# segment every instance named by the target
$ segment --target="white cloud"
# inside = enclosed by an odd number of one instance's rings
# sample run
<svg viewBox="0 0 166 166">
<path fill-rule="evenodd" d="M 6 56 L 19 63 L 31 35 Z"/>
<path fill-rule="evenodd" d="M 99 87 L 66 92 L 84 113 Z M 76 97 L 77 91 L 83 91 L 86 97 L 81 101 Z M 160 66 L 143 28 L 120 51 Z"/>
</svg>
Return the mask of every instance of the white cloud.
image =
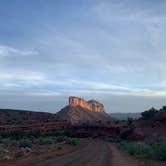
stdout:
<svg viewBox="0 0 166 166">
<path fill-rule="evenodd" d="M 42 75 L 41 73 L 33 72 L 28 71 L 30 72 L 25 71 L 19 72 L 10 72 L 12 71 L 8 72 L 4 71 L 0 71 L 0 80 L 12 80 L 10 81 L 14 80 L 18 80 L 29 81 L 41 81 L 45 79 L 44 75 Z"/>
<path fill-rule="evenodd" d="M 106 89 L 121 90 L 129 90 L 129 88 L 127 87 L 116 85 L 109 84 L 105 83 L 87 81 L 77 80 L 70 80 L 71 83 L 78 85 L 81 87 L 81 86 L 85 86 L 86 88 L 95 89 Z"/>
<path fill-rule="evenodd" d="M 63 94 L 61 93 L 55 92 L 49 91 L 51 92 L 45 91 L 47 92 L 31 92 L 26 94 L 29 96 L 34 96 L 38 97 L 36 96 L 43 97 L 48 97 L 46 96 L 50 97 L 49 96 L 51 97 L 60 96 Z"/>
<path fill-rule="evenodd" d="M 4 45 L 0 45 L 0 56 L 4 57 L 9 56 L 18 55 L 25 56 L 32 55 L 36 55 L 39 53 L 37 51 L 29 50 L 23 50 L 19 49 Z"/>
</svg>

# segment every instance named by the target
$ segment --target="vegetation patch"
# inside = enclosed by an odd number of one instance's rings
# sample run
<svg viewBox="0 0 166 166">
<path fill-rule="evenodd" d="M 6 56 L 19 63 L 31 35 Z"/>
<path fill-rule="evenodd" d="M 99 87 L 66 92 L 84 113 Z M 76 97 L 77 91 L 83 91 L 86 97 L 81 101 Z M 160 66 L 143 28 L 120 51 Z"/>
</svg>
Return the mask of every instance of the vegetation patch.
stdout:
<svg viewBox="0 0 166 166">
<path fill-rule="evenodd" d="M 133 155 L 137 157 L 151 159 L 155 160 L 166 161 L 166 140 L 160 140 L 162 141 L 148 142 L 144 141 L 142 142 L 136 142 L 126 141 L 122 141 L 119 143 L 118 144 L 119 147 L 127 152 L 131 155 Z"/>
<path fill-rule="evenodd" d="M 15 153 L 14 152 L 14 157 L 17 158 L 23 157 L 24 155 L 23 151 L 19 151 Z"/>
<path fill-rule="evenodd" d="M 32 142 L 28 139 L 22 139 L 21 141 L 20 139 L 19 146 L 19 147 L 23 147 L 23 148 L 27 147 L 31 148 L 32 146 Z"/>
<path fill-rule="evenodd" d="M 18 158 L 29 155 L 38 155 L 42 154 L 47 153 L 48 149 L 51 150 L 60 150 L 64 148 L 64 144 L 69 144 L 67 145 L 76 146 L 80 144 L 79 139 L 74 138 L 70 137 L 70 133 L 69 130 L 65 129 L 66 130 L 58 131 L 54 131 L 49 133 L 37 132 L 4 132 L 0 133 L 0 160 L 5 159 Z"/>
</svg>

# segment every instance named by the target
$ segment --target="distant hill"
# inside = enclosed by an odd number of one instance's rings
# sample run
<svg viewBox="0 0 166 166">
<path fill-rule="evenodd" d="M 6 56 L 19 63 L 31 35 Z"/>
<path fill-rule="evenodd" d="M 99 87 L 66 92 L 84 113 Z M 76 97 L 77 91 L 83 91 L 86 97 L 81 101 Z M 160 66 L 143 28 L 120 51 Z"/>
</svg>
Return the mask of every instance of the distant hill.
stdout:
<svg viewBox="0 0 166 166">
<path fill-rule="evenodd" d="M 113 119 L 120 120 L 127 120 L 128 118 L 139 119 L 141 117 L 141 113 L 110 113 L 110 115 Z"/>
<path fill-rule="evenodd" d="M 55 114 L 44 112 L 38 112 L 25 110 L 7 109 L 0 109 L 0 125 L 17 125 L 37 123 L 46 122 L 53 122 L 59 120 L 65 120 L 73 124 L 79 123 L 96 122 L 102 121 L 103 122 L 110 121 L 110 116 L 104 110 L 104 105 L 94 100 L 92 100 L 86 101 L 80 98 L 74 97 L 70 97 L 69 100 L 69 105 L 65 107 Z"/>
<path fill-rule="evenodd" d="M 44 122 L 53 121 L 57 120 L 57 116 L 55 114 L 43 112 L 39 112 L 23 110 L 6 109 L 0 109 L 0 125 L 9 125 L 26 124 L 30 124 L 36 122 Z"/>
<path fill-rule="evenodd" d="M 90 123 L 94 123 L 98 121 L 107 122 L 105 121 L 110 121 L 110 116 L 104 110 L 104 105 L 98 102 L 99 101 L 91 100 L 87 102 L 83 99 L 75 97 L 70 97 L 69 100 L 69 105 L 60 110 L 57 114 L 57 116 L 72 123 L 72 124 L 85 123 L 89 122 Z"/>
</svg>

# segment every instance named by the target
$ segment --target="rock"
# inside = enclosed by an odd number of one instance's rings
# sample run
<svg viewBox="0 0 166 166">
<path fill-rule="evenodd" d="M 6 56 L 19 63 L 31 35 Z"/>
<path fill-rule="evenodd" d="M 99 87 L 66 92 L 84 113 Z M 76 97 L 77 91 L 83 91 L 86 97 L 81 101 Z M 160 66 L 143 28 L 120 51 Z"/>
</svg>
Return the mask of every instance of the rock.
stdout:
<svg viewBox="0 0 166 166">
<path fill-rule="evenodd" d="M 84 99 L 76 97 L 69 97 L 69 105 L 72 106 L 79 106 L 93 112 L 104 112 L 104 105 L 95 100 L 93 100 L 85 101 Z"/>
<path fill-rule="evenodd" d="M 6 156 L 5 155 L 3 159 L 5 160 L 9 160 L 13 158 L 7 155 Z"/>
<path fill-rule="evenodd" d="M 62 119 L 70 123 L 71 124 L 94 124 L 99 124 L 100 121 L 100 125 L 105 124 L 109 121 L 110 121 L 110 117 L 104 110 L 104 105 L 95 100 L 93 100 L 85 101 L 84 99 L 76 97 L 69 97 L 69 105 L 68 105 L 60 110 L 56 115 Z"/>
<path fill-rule="evenodd" d="M 22 152 L 23 150 L 24 155 L 29 155 L 32 151 L 32 149 L 28 147 L 24 147 L 26 148 L 21 148 Z"/>
<path fill-rule="evenodd" d="M 87 102 L 90 104 L 91 111 L 96 112 L 104 112 L 104 105 L 95 100 L 91 100 Z"/>
<path fill-rule="evenodd" d="M 5 154 L 6 153 L 9 153 L 9 150 L 8 149 L 4 149 Z"/>
</svg>

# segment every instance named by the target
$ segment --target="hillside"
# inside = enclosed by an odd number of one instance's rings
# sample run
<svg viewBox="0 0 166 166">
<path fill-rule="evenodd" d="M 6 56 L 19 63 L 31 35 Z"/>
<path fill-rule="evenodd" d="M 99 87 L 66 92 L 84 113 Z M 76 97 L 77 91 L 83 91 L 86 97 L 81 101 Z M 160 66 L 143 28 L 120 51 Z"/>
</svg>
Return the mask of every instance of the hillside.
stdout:
<svg viewBox="0 0 166 166">
<path fill-rule="evenodd" d="M 104 110 L 104 105 L 94 100 L 91 100 L 87 102 L 83 99 L 75 97 L 70 97 L 69 100 L 69 105 L 60 110 L 57 114 L 57 116 L 72 123 L 72 124 L 83 123 L 95 123 L 101 121 L 103 122 L 110 121 L 110 116 Z"/>
<path fill-rule="evenodd" d="M 74 97 L 69 97 L 69 105 L 65 107 L 55 114 L 44 112 L 37 112 L 24 110 L 4 109 L 0 109 L 0 125 L 15 125 L 36 123 L 45 122 L 53 122 L 59 120 L 67 120 L 67 121 L 72 123 L 73 124 L 79 123 L 96 122 L 100 121 L 104 122 L 110 120 L 110 116 L 106 113 L 105 113 L 103 104 L 100 103 L 94 100 L 92 100 L 86 101 L 80 98 Z"/>
<path fill-rule="evenodd" d="M 81 123 L 91 123 L 95 122 L 94 123 L 98 121 L 105 121 L 105 122 L 110 120 L 109 115 L 104 112 L 103 113 L 99 112 L 91 112 L 86 109 L 79 106 L 75 106 L 75 107 L 69 105 L 64 108 L 59 112 L 56 114 L 64 120 L 66 120 L 72 123 L 72 124 Z"/>
<path fill-rule="evenodd" d="M 151 139 L 161 139 L 166 138 L 166 111 L 165 107 L 164 107 L 159 110 L 152 108 L 148 110 L 143 112 L 142 115 L 143 115 L 142 118 L 141 118 L 135 122 L 135 126 L 139 129 L 141 129 L 141 132 L 143 132 L 146 138 Z"/>
<path fill-rule="evenodd" d="M 55 121 L 57 118 L 58 117 L 54 114 L 43 112 L 39 112 L 23 110 L 6 109 L 0 109 L 0 125 L 9 125 L 26 124 L 30 124 L 36 122 L 42 122 Z"/>
</svg>

